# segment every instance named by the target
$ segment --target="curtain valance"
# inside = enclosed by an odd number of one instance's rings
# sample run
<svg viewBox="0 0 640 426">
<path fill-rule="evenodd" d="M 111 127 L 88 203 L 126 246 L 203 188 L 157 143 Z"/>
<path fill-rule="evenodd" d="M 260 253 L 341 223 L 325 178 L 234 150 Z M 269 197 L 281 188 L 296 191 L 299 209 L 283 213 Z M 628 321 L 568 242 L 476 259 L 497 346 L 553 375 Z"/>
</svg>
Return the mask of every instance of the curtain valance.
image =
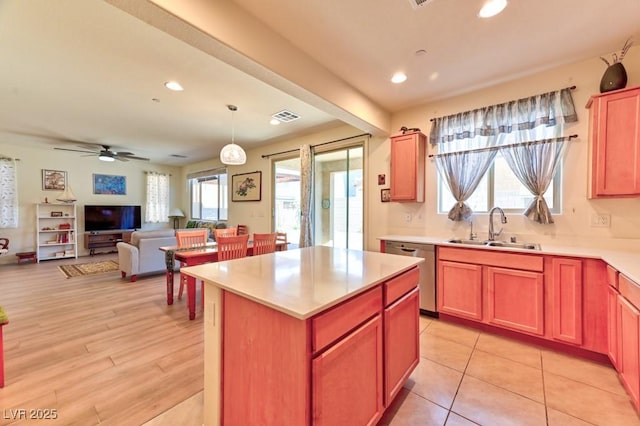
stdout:
<svg viewBox="0 0 640 426">
<path fill-rule="evenodd" d="M 498 138 L 499 135 L 531 130 L 542 125 L 549 126 L 578 121 L 571 93 L 571 87 L 560 90 L 489 106 L 434 119 L 430 134 L 430 140 L 432 144 L 440 146 L 446 150 L 446 144 L 455 141 L 482 138 L 486 138 L 484 146 L 499 144 L 503 138 Z M 477 143 L 473 147 L 479 147 Z"/>
</svg>

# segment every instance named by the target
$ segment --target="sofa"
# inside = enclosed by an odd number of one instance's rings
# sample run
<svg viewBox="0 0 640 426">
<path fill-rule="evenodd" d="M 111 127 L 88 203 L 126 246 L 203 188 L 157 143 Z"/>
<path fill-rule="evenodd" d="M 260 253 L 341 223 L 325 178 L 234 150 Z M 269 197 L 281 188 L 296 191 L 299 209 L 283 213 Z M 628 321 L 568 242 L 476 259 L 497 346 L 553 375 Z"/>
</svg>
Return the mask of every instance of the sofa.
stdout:
<svg viewBox="0 0 640 426">
<path fill-rule="evenodd" d="M 189 220 L 186 225 L 186 229 L 201 228 L 205 228 L 209 229 L 209 241 L 215 241 L 214 232 L 215 229 L 223 229 L 227 228 L 226 222 L 203 221 L 195 220 Z"/>
<path fill-rule="evenodd" d="M 174 229 L 169 230 L 135 231 L 131 234 L 130 243 L 122 242 L 118 242 L 117 245 L 119 265 L 123 280 L 128 274 L 130 277 L 130 281 L 135 282 L 139 274 L 166 272 L 165 253 L 158 249 L 164 246 L 175 246 L 177 242 Z"/>
</svg>

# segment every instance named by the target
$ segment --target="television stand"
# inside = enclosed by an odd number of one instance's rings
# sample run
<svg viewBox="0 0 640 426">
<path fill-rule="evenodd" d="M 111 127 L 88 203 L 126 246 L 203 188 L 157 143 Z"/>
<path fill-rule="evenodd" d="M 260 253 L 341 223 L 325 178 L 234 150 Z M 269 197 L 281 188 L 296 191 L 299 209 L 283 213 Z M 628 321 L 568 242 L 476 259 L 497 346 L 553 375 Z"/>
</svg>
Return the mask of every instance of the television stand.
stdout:
<svg viewBox="0 0 640 426">
<path fill-rule="evenodd" d="M 111 252 L 115 251 L 116 245 L 119 242 L 130 242 L 132 231 L 126 230 L 119 230 L 117 231 L 102 231 L 86 232 L 84 236 L 84 245 L 85 249 L 88 249 L 91 256 L 96 255 L 96 249 L 111 249 L 107 252 Z"/>
</svg>

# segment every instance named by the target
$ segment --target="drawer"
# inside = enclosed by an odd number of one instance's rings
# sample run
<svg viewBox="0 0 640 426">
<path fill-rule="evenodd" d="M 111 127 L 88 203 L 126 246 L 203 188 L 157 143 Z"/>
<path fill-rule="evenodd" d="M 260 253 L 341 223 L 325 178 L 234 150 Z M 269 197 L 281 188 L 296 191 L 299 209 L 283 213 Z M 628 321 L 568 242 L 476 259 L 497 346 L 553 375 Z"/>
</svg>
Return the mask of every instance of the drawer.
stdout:
<svg viewBox="0 0 640 426">
<path fill-rule="evenodd" d="M 390 305 L 407 293 L 416 287 L 419 283 L 419 269 L 416 267 L 388 280 L 384 284 L 384 293 L 385 307 Z"/>
<path fill-rule="evenodd" d="M 606 268 L 607 272 L 607 281 L 608 285 L 613 287 L 617 289 L 619 286 L 618 282 L 618 278 L 619 272 L 614 268 L 609 265 L 608 264 Z"/>
<path fill-rule="evenodd" d="M 632 304 L 637 308 L 640 308 L 640 286 L 636 283 L 628 278 L 622 274 L 618 274 L 618 283 L 620 294 L 628 300 Z"/>
<path fill-rule="evenodd" d="M 438 260 L 446 260 L 470 264 L 477 264 L 538 272 L 543 272 L 543 256 L 539 254 L 531 254 L 509 253 L 502 251 L 496 251 L 480 249 L 452 248 L 450 247 L 439 247 L 438 252 Z"/>
<path fill-rule="evenodd" d="M 382 311 L 383 303 L 382 286 L 378 285 L 373 289 L 346 301 L 324 313 L 320 314 L 312 319 L 312 350 L 314 353 L 320 351 L 364 322 L 376 314 Z"/>
</svg>

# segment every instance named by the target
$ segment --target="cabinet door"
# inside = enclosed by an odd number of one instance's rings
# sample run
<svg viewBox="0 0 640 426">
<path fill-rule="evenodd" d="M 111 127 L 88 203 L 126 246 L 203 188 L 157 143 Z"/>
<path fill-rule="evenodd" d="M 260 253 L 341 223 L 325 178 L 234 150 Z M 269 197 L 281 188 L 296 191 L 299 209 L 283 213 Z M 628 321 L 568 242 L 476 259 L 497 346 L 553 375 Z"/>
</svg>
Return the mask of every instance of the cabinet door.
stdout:
<svg viewBox="0 0 640 426">
<path fill-rule="evenodd" d="M 438 268 L 437 289 L 438 309 L 440 312 L 474 320 L 482 321 L 482 266 L 448 261 L 438 261 Z"/>
<path fill-rule="evenodd" d="M 552 334 L 553 339 L 579 345 L 583 343 L 582 322 L 583 315 L 582 274 L 582 261 L 578 259 L 557 258 L 553 258 L 551 262 L 552 266 L 551 298 Z"/>
<path fill-rule="evenodd" d="M 396 136 L 391 138 L 391 162 L 390 185 L 390 196 L 392 201 L 419 202 L 424 202 L 424 173 L 425 151 L 425 135 L 419 132 Z"/>
<path fill-rule="evenodd" d="M 383 409 L 383 378 L 382 323 L 381 314 L 376 316 L 312 360 L 312 391 L 313 425 L 375 425 L 382 415 Z"/>
<path fill-rule="evenodd" d="M 592 184 L 591 193 L 592 197 L 606 196 L 640 196 L 640 88 L 632 90 L 627 90 L 599 96 L 593 102 L 591 115 L 592 155 Z"/>
<path fill-rule="evenodd" d="M 620 338 L 619 344 L 620 352 L 620 364 L 619 366 L 620 376 L 624 385 L 627 390 L 636 409 L 640 408 L 640 342 L 639 338 L 640 328 L 640 312 L 622 296 L 618 296 L 619 306 L 619 316 Z"/>
<path fill-rule="evenodd" d="M 489 323 L 499 326 L 536 335 L 544 335 L 543 299 L 544 295 L 543 275 L 539 273 L 491 267 L 487 267 L 488 305 L 487 319 Z"/>
<path fill-rule="evenodd" d="M 407 379 L 419 362 L 419 295 L 418 288 L 415 289 L 384 310 L 385 346 L 385 406 L 388 406 L 400 390 Z"/>
<path fill-rule="evenodd" d="M 619 316 L 618 291 L 609 285 L 608 290 L 608 355 L 610 360 L 616 369 L 620 370 L 619 361 L 619 335 L 620 331 L 619 326 Z"/>
</svg>

